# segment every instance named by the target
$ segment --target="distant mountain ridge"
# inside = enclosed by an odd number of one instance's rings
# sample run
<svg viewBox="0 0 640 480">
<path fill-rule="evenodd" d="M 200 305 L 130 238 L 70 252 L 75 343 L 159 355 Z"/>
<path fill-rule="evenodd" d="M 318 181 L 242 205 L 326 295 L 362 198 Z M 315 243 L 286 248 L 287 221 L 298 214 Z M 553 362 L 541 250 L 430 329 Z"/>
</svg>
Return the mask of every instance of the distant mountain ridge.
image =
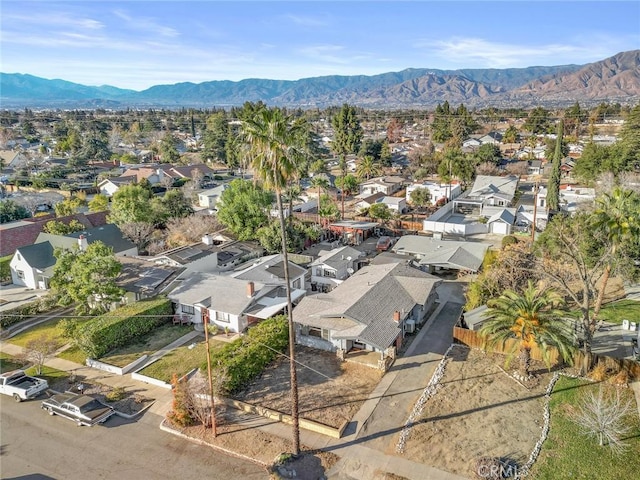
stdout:
<svg viewBox="0 0 640 480">
<path fill-rule="evenodd" d="M 241 105 L 246 101 L 262 101 L 268 104 L 295 107 L 324 107 L 346 103 L 371 108 L 431 108 L 445 101 L 455 104 L 463 103 L 472 107 L 525 107 L 535 105 L 561 106 L 579 102 L 583 104 L 609 102 L 634 103 L 640 101 L 640 50 L 633 50 L 588 65 L 539 66 L 523 68 L 442 70 L 421 68 L 413 68 L 371 76 L 328 76 L 307 78 L 294 81 L 259 79 L 247 79 L 239 81 L 212 81 L 195 84 L 190 82 L 154 86 L 142 91 L 136 91 L 107 86 L 92 87 L 61 80 L 50 80 L 26 74 L 0 73 L 0 107 L 7 108 L 39 107 L 44 108 L 90 108 L 161 107 L 168 108 L 191 107 L 202 108 Z"/>
</svg>

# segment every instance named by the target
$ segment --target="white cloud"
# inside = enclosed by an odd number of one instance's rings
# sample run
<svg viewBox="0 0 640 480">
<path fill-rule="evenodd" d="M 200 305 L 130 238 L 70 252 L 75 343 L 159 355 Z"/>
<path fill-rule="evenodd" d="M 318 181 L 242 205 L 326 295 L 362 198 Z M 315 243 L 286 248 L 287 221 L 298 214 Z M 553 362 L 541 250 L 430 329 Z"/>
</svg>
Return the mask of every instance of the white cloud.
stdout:
<svg viewBox="0 0 640 480">
<path fill-rule="evenodd" d="M 162 25 L 156 22 L 156 20 L 148 17 L 134 18 L 124 11 L 119 9 L 113 11 L 113 14 L 127 24 L 127 26 L 140 32 L 145 32 L 171 38 L 180 36 L 180 32 L 176 29 L 172 27 Z"/>
<path fill-rule="evenodd" d="M 29 26 L 40 27 L 46 29 L 53 27 L 76 28 L 88 30 L 98 30 L 102 29 L 106 26 L 100 21 L 85 17 L 77 17 L 69 13 L 58 13 L 48 12 L 46 13 L 33 13 L 28 15 L 9 13 L 3 15 L 3 24 L 7 24 L 20 25 L 24 27 Z"/>
<path fill-rule="evenodd" d="M 329 21 L 325 18 L 314 17 L 301 15 L 292 14 L 288 14 L 283 17 L 286 19 L 297 25 L 309 27 L 324 27 L 330 25 Z"/>
</svg>

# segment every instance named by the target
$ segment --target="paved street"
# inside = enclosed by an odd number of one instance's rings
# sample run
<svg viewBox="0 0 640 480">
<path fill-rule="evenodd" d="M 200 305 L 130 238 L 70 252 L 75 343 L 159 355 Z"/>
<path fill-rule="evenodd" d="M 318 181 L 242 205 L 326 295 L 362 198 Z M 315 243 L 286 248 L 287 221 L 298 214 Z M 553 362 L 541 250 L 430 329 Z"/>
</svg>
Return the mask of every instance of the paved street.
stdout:
<svg viewBox="0 0 640 480">
<path fill-rule="evenodd" d="M 107 480 L 148 479 L 158 480 L 167 479 L 197 480 L 208 479 L 243 479 L 260 480 L 268 478 L 265 469 L 255 464 L 229 456 L 162 431 L 158 427 L 161 417 L 148 412 L 134 422 L 113 416 L 103 425 L 92 427 L 77 427 L 74 422 L 57 416 L 50 416 L 40 409 L 40 399 L 15 404 L 10 397 L 0 396 L 0 422 L 2 426 L 0 472 L 0 477 L 4 479 L 20 478 L 72 480 L 102 479 Z"/>
</svg>

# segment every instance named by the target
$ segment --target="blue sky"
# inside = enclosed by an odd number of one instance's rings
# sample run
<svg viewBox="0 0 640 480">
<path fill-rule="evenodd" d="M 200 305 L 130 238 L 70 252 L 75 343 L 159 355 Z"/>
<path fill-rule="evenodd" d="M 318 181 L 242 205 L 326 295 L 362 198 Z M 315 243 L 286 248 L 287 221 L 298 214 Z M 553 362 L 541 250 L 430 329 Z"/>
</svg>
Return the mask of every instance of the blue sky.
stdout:
<svg viewBox="0 0 640 480">
<path fill-rule="evenodd" d="M 604 59 L 619 52 L 640 48 L 640 5 L 638 1 L 478 1 L 336 1 L 130 1 L 118 2 L 86 0 L 69 2 L 16 0 L 2 0 L 0 14 L 1 47 L 0 70 L 6 73 L 26 73 L 47 78 L 58 78 L 88 85 L 109 85 L 140 90 L 159 84 L 264 78 L 290 80 L 327 75 L 370 75 L 412 68 L 455 69 L 462 68 L 501 68 L 543 65 L 582 64 Z"/>
</svg>

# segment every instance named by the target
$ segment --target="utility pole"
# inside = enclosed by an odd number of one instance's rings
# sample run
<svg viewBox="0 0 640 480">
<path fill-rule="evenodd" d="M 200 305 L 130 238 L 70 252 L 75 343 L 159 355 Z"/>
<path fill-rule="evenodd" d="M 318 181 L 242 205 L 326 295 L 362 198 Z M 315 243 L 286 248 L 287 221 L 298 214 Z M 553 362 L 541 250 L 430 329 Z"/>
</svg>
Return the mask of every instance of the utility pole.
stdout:
<svg viewBox="0 0 640 480">
<path fill-rule="evenodd" d="M 209 338 L 208 328 L 209 324 L 209 313 L 206 309 L 203 318 L 204 329 L 205 335 L 206 353 L 207 359 L 207 368 L 209 387 L 210 406 L 211 412 L 211 426 L 214 439 L 217 435 L 216 422 L 215 401 L 214 399 L 213 384 L 211 366 L 211 362 Z"/>
<path fill-rule="evenodd" d="M 537 209 L 537 202 L 539 190 L 539 182 L 536 182 L 534 186 L 534 205 L 533 218 L 531 235 L 532 247 L 535 240 L 536 221 Z"/>
</svg>

